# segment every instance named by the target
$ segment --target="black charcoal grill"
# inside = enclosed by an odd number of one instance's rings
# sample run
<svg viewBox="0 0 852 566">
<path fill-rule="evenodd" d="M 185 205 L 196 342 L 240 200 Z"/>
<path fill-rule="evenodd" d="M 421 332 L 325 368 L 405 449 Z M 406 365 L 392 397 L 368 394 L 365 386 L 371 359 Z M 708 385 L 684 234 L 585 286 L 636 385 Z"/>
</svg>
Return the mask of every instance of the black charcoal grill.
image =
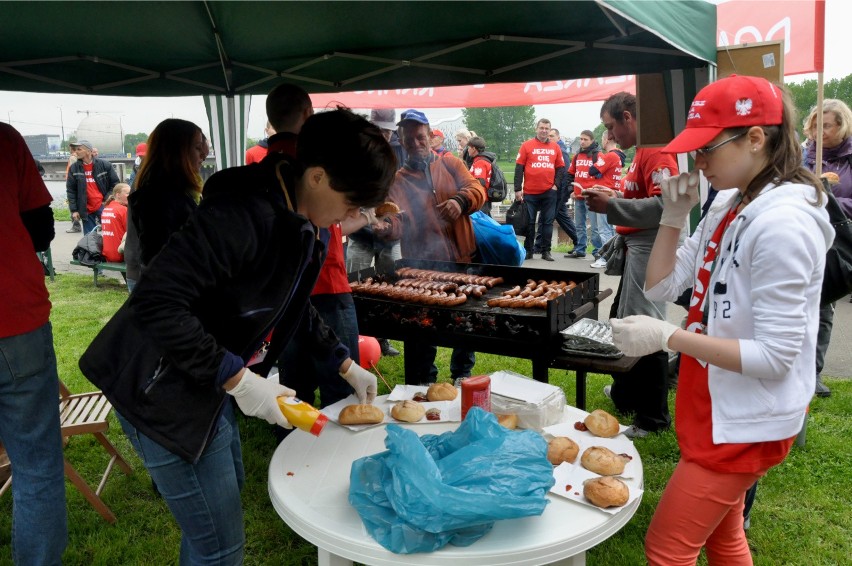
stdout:
<svg viewBox="0 0 852 566">
<path fill-rule="evenodd" d="M 547 360 L 561 345 L 560 331 L 584 317 L 597 318 L 598 303 L 612 292 L 599 290 L 599 274 L 592 273 L 477 264 L 462 264 L 424 260 L 402 259 L 395 263 L 395 268 L 406 267 L 504 278 L 504 282 L 494 287 L 479 299 L 471 297 L 463 304 L 456 306 L 426 305 L 370 295 L 354 295 L 360 334 L 403 340 L 420 340 L 445 347 L 463 347 L 477 351 L 533 359 L 535 379 L 547 381 Z M 548 302 L 547 309 L 487 307 L 487 299 L 502 297 L 502 292 L 519 285 L 523 288 L 528 279 L 536 280 L 576 282 L 576 286 L 564 295 Z M 369 277 L 378 278 L 373 267 L 350 274 L 350 281 L 362 281 Z M 397 278 L 392 274 L 385 276 L 389 283 Z"/>
</svg>

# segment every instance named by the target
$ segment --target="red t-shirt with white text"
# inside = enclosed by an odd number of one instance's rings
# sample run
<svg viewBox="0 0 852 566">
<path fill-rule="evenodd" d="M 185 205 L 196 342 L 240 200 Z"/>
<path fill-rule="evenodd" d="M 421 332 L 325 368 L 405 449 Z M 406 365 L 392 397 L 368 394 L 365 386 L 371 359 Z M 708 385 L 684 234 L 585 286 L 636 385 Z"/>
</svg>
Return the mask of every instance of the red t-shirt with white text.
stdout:
<svg viewBox="0 0 852 566">
<path fill-rule="evenodd" d="M 490 186 L 490 179 L 492 171 L 492 165 L 490 161 L 484 157 L 478 156 L 474 158 L 473 163 L 470 168 L 470 172 L 474 178 L 479 180 L 481 179 L 484 183 L 483 187 L 487 190 Z"/>
<path fill-rule="evenodd" d="M 665 179 L 679 174 L 677 164 L 672 154 L 665 154 L 661 152 L 661 148 L 641 148 L 636 151 L 634 159 L 630 166 L 627 174 L 622 180 L 622 191 L 625 199 L 634 199 L 655 197 L 661 194 L 660 183 Z M 642 230 L 638 228 L 619 226 L 615 230 L 620 234 L 629 234 Z"/>
<path fill-rule="evenodd" d="M 100 209 L 104 199 L 102 194 L 94 178 L 93 173 L 94 162 L 87 164 L 83 164 L 83 169 L 85 174 L 86 182 L 87 206 L 87 213 L 93 213 Z"/>
<path fill-rule="evenodd" d="M 118 248 L 127 229 L 127 206 L 114 201 L 103 209 L 101 220 L 103 243 L 103 256 L 110 262 L 124 262 L 124 256 L 118 252 Z"/>
<path fill-rule="evenodd" d="M 521 145 L 516 159 L 516 163 L 524 166 L 524 172 L 523 189 L 524 193 L 533 195 L 542 194 L 554 187 L 556 168 L 565 166 L 561 151 L 558 145 L 552 141 L 542 142 L 535 138 L 531 138 Z"/>
</svg>

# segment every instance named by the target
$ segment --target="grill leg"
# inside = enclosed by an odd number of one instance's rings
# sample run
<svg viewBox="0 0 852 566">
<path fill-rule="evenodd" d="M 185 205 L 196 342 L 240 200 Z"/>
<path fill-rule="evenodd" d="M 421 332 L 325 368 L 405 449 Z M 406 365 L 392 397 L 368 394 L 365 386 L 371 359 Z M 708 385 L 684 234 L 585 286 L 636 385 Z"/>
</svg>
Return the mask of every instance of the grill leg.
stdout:
<svg viewBox="0 0 852 566">
<path fill-rule="evenodd" d="M 575 397 L 576 401 L 576 407 L 582 410 L 586 410 L 586 382 L 587 372 L 579 369 L 575 371 L 576 378 L 575 383 L 576 393 Z"/>
<path fill-rule="evenodd" d="M 532 358 L 532 368 L 533 376 L 534 380 L 539 381 L 545 383 L 549 383 L 548 369 L 548 365 L 546 359 L 538 358 Z"/>
</svg>

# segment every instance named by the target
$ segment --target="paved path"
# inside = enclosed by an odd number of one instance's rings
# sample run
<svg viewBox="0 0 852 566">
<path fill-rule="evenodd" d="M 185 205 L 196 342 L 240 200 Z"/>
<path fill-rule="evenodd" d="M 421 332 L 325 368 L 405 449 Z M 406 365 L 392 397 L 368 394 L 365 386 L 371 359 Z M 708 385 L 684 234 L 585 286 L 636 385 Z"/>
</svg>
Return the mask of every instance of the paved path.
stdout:
<svg viewBox="0 0 852 566">
<path fill-rule="evenodd" d="M 823 374 L 828 377 L 852 378 L 852 349 L 848 346 L 852 341 L 852 303 L 845 299 L 838 302 L 835 317 L 835 323 Z M 70 265 L 71 252 L 82 235 L 78 233 L 70 234 L 65 232 L 71 226 L 70 222 L 56 222 L 56 237 L 52 244 L 52 251 L 54 266 L 57 272 L 70 272 L 91 275 L 91 269 Z M 553 269 L 569 271 L 596 272 L 600 274 L 600 289 L 612 288 L 614 293 L 618 285 L 618 277 L 608 276 L 604 274 L 602 269 L 592 269 L 590 259 L 572 259 L 562 258 L 563 254 L 555 253 L 556 262 L 547 262 L 537 258 L 525 262 L 524 266 L 545 269 Z M 668 311 L 668 320 L 679 325 L 686 312 L 681 308 L 670 304 Z M 612 300 L 612 296 L 602 302 L 599 312 L 602 319 L 607 319 Z M 106 272 L 105 277 L 120 279 L 120 274 L 113 272 Z"/>
</svg>

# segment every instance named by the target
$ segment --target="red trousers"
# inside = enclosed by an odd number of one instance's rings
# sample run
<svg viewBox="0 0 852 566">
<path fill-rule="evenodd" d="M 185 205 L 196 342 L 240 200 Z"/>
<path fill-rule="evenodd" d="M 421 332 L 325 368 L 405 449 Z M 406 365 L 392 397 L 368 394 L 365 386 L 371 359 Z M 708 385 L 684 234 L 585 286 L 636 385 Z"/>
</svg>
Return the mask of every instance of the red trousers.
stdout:
<svg viewBox="0 0 852 566">
<path fill-rule="evenodd" d="M 646 536 L 645 545 L 646 558 L 652 566 L 695 565 L 702 546 L 705 547 L 709 564 L 732 566 L 752 565 L 752 559 L 743 527 L 743 510 L 746 490 L 764 474 L 715 472 L 681 459 L 666 487 L 653 517 Z"/>
</svg>

